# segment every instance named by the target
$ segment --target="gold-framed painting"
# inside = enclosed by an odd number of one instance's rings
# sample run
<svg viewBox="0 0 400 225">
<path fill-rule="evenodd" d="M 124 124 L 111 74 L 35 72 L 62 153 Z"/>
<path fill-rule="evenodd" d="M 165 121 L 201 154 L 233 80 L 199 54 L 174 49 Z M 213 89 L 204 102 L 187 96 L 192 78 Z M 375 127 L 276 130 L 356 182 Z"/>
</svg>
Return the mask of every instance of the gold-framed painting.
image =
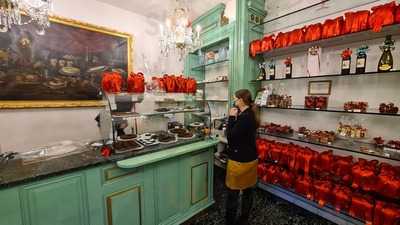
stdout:
<svg viewBox="0 0 400 225">
<path fill-rule="evenodd" d="M 40 35 L 33 24 L 18 26 L 13 27 L 9 32 L 0 33 L 0 109 L 33 108 L 93 107 L 103 106 L 100 89 L 102 74 L 105 70 L 115 70 L 126 75 L 132 71 L 133 38 L 130 34 L 99 26 L 79 21 L 56 16 L 52 16 L 50 26 L 44 35 Z"/>
</svg>

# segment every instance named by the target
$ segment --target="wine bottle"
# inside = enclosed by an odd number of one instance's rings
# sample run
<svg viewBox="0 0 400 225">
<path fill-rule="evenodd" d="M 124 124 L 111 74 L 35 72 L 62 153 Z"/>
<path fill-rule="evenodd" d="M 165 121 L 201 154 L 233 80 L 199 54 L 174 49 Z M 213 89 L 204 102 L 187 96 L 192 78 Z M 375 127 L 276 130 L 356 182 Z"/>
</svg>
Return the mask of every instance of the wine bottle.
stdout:
<svg viewBox="0 0 400 225">
<path fill-rule="evenodd" d="M 391 70 L 392 68 L 393 70 L 393 57 L 391 51 L 392 50 L 394 50 L 394 41 L 391 39 L 391 35 L 389 35 L 387 36 L 383 46 L 380 46 L 380 48 L 383 52 L 378 64 L 378 72 L 386 72 Z"/>
<path fill-rule="evenodd" d="M 287 57 L 284 63 L 285 63 L 285 75 L 286 79 L 288 79 L 292 78 L 292 66 L 291 57 Z"/>
<path fill-rule="evenodd" d="M 364 45 L 357 49 L 357 53 L 356 68 L 356 74 L 360 74 L 365 73 L 366 64 L 367 56 L 366 52 L 368 48 L 368 46 Z"/>
<path fill-rule="evenodd" d="M 259 66 L 260 72 L 258 77 L 257 80 L 265 80 L 266 78 L 266 72 L 265 63 L 259 63 Z"/>
<path fill-rule="evenodd" d="M 341 73 L 342 75 L 346 75 L 350 74 L 351 57 L 352 52 L 348 47 L 347 49 L 343 51 L 341 55 L 342 57 Z"/>
<path fill-rule="evenodd" d="M 269 73 L 269 79 L 271 80 L 275 80 L 275 64 L 273 60 L 272 59 L 269 65 L 269 70 L 268 75 Z"/>
</svg>

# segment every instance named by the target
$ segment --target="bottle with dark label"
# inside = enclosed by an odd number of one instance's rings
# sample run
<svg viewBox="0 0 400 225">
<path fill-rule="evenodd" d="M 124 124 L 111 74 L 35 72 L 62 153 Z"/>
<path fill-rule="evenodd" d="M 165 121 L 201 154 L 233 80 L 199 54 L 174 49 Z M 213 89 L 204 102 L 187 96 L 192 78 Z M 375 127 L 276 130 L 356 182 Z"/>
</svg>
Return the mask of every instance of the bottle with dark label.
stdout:
<svg viewBox="0 0 400 225">
<path fill-rule="evenodd" d="M 392 50 L 394 50 L 394 40 L 391 39 L 391 35 L 389 35 L 387 36 L 383 46 L 380 46 L 380 48 L 383 52 L 378 64 L 378 72 L 385 72 L 390 71 L 393 67 L 393 57 L 391 51 Z"/>
<path fill-rule="evenodd" d="M 287 57 L 284 63 L 285 63 L 285 78 L 288 79 L 292 78 L 292 64 L 291 57 Z"/>
<path fill-rule="evenodd" d="M 259 66 L 260 72 L 258 77 L 257 80 L 266 80 L 266 67 L 265 63 L 259 63 Z"/>
<path fill-rule="evenodd" d="M 271 80 L 275 80 L 275 62 L 272 60 L 271 60 L 269 65 L 268 76 L 269 74 L 269 79 Z"/>
<path fill-rule="evenodd" d="M 352 52 L 348 47 L 347 49 L 343 51 L 341 55 L 342 59 L 341 70 L 341 74 L 344 75 L 350 74 L 351 57 Z"/>
<path fill-rule="evenodd" d="M 365 73 L 366 64 L 367 56 L 366 51 L 368 50 L 368 46 L 366 45 L 364 45 L 357 49 L 357 53 L 356 68 L 356 74 L 360 74 Z"/>
</svg>

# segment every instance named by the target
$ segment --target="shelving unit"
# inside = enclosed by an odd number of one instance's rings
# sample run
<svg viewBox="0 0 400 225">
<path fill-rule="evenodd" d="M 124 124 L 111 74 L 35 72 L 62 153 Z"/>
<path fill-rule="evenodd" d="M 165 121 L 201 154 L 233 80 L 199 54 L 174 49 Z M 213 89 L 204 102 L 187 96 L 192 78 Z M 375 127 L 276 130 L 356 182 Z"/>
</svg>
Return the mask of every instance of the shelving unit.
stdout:
<svg viewBox="0 0 400 225">
<path fill-rule="evenodd" d="M 201 81 L 196 83 L 199 85 L 211 84 L 220 83 L 227 83 L 230 81 L 228 80 L 216 80 L 214 81 Z"/>
<path fill-rule="evenodd" d="M 205 70 L 206 68 L 207 67 L 213 65 L 229 62 L 231 60 L 227 59 L 222 59 L 224 60 L 220 60 L 213 62 L 208 63 L 201 65 L 197 65 L 199 66 L 192 67 L 192 70 L 197 71 L 201 70 Z"/>
<path fill-rule="evenodd" d="M 381 158 L 389 159 L 393 160 L 400 161 L 400 149 L 398 152 L 394 149 L 390 151 L 385 150 L 382 148 L 377 148 L 374 144 L 358 141 L 353 141 L 343 139 L 339 139 L 335 140 L 332 144 L 325 144 L 311 141 L 305 138 L 300 137 L 297 132 L 289 135 L 269 133 L 265 132 L 259 132 L 260 135 L 265 135 L 284 139 L 292 141 L 296 141 L 314 145 L 319 146 L 345 151 L 363 154 Z"/>
<path fill-rule="evenodd" d="M 379 32 L 374 32 L 370 30 L 344 35 L 327 39 L 318 40 L 318 41 L 309 42 L 302 44 L 294 45 L 289 47 L 283 48 L 274 49 L 270 51 L 263 53 L 259 53 L 265 58 L 276 57 L 290 54 L 303 51 L 306 52 L 308 48 L 314 46 L 329 47 L 333 46 L 349 44 L 360 41 L 364 41 L 371 40 L 379 38 L 383 38 L 388 35 L 399 35 L 400 25 L 396 24 L 394 25 L 386 26 Z"/>
<path fill-rule="evenodd" d="M 347 78 L 351 79 L 351 78 L 367 76 L 369 77 L 372 76 L 388 76 L 399 75 L 400 77 L 400 70 L 392 70 L 394 71 L 384 72 L 368 72 L 361 74 L 351 74 L 347 75 L 337 74 L 331 74 L 315 76 L 301 76 L 289 78 L 279 78 L 272 80 L 254 80 L 250 81 L 253 83 L 262 82 L 273 81 L 292 80 L 307 79 L 326 78 L 332 78 L 336 77 L 343 78 L 347 79 Z"/>
<path fill-rule="evenodd" d="M 368 109 L 367 112 L 360 112 L 354 111 L 356 112 L 342 110 L 344 109 L 343 108 L 335 107 L 329 107 L 326 109 L 312 109 L 306 108 L 303 106 L 293 106 L 289 108 L 284 108 L 274 107 L 262 106 L 264 107 L 259 107 L 263 109 L 283 110 L 290 110 L 305 111 L 324 112 L 342 113 L 351 114 L 361 114 L 368 115 L 385 116 L 389 116 L 396 117 L 400 116 L 400 114 L 396 114 L 380 113 L 378 109 Z"/>
</svg>

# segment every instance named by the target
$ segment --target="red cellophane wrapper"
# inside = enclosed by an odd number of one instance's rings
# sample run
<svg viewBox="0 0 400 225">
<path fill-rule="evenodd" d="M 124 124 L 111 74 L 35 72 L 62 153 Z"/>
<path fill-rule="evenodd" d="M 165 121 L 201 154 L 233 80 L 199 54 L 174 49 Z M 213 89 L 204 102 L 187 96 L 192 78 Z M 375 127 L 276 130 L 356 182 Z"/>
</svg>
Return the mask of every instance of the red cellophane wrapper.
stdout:
<svg viewBox="0 0 400 225">
<path fill-rule="evenodd" d="M 378 176 L 377 187 L 376 191 L 381 195 L 387 198 L 395 199 L 399 200 L 400 198 L 400 174 L 397 168 L 385 163 L 381 163 L 381 170 L 379 175 Z"/>
<path fill-rule="evenodd" d="M 332 192 L 333 196 L 333 205 L 337 211 L 343 211 L 348 212 L 349 208 L 350 208 L 352 193 L 351 189 L 348 187 L 340 185 L 335 185 L 335 186 Z"/>
<path fill-rule="evenodd" d="M 322 29 L 322 25 L 319 23 L 315 24 L 313 24 L 306 27 L 305 32 L 305 42 L 307 42 L 316 41 L 321 39 Z"/>
<path fill-rule="evenodd" d="M 266 52 L 272 50 L 274 46 L 274 35 L 268 35 L 270 36 L 266 36 L 262 39 L 261 50 L 262 52 Z"/>
<path fill-rule="evenodd" d="M 313 168 L 318 154 L 314 151 L 307 147 L 303 148 L 299 148 L 297 152 L 296 157 L 295 171 L 304 173 L 305 175 L 309 175 Z"/>
<path fill-rule="evenodd" d="M 279 182 L 280 185 L 286 188 L 292 188 L 294 185 L 295 178 L 295 174 L 288 170 L 283 169 L 280 173 Z"/>
<path fill-rule="evenodd" d="M 352 173 L 353 179 L 352 188 L 356 189 L 360 189 L 366 191 L 376 191 L 378 182 L 377 172 L 377 168 L 378 162 L 377 160 L 368 161 L 360 158 L 358 162 L 352 166 Z"/>
<path fill-rule="evenodd" d="M 333 37 L 341 35 L 342 28 L 343 22 L 343 17 L 341 16 L 334 19 L 326 19 L 322 27 L 322 39 L 330 38 Z"/>
<path fill-rule="evenodd" d="M 264 139 L 260 139 L 260 138 L 256 140 L 256 145 L 257 149 L 258 157 L 261 161 L 264 161 L 268 159 L 268 154 L 269 156 L 268 149 L 269 151 L 268 142 Z"/>
<path fill-rule="evenodd" d="M 176 77 L 176 84 L 177 88 L 176 92 L 181 93 L 187 92 L 186 91 L 186 80 L 187 82 L 186 77 L 185 79 L 183 75 L 178 76 L 180 77 Z"/>
<path fill-rule="evenodd" d="M 263 43 L 259 40 L 255 40 L 250 43 L 250 45 L 249 52 L 250 56 L 254 58 L 257 54 L 261 52 L 261 45 Z"/>
<path fill-rule="evenodd" d="M 374 200 L 371 196 L 367 195 L 363 195 L 359 193 L 353 193 L 349 214 L 354 217 L 358 218 L 365 221 L 367 225 L 368 224 L 372 224 L 373 220 L 374 206 Z"/>
<path fill-rule="evenodd" d="M 166 90 L 167 92 L 172 93 L 176 92 L 176 87 L 175 76 L 173 75 L 164 75 L 163 78 L 164 84 L 165 82 Z"/>
<path fill-rule="evenodd" d="M 156 82 L 157 87 L 159 91 L 166 91 L 166 89 L 163 78 L 153 77 L 152 76 L 152 80 Z"/>
<path fill-rule="evenodd" d="M 260 179 L 261 179 L 265 176 L 267 169 L 267 164 L 263 163 L 259 163 L 257 167 L 257 174 Z"/>
<path fill-rule="evenodd" d="M 314 200 L 316 200 L 320 206 L 323 206 L 328 203 L 331 204 L 332 204 L 332 193 L 333 185 L 331 181 L 325 180 L 314 180 L 313 184 L 314 190 Z"/>
<path fill-rule="evenodd" d="M 372 10 L 372 14 L 370 15 L 369 22 L 369 27 L 375 32 L 380 32 L 383 26 L 389 25 L 393 24 L 395 20 L 394 15 L 396 7 L 396 5 L 394 1 L 389 3 L 373 7 Z"/>
<path fill-rule="evenodd" d="M 282 147 L 285 145 L 282 143 L 272 143 L 268 146 L 270 147 L 269 149 L 270 155 L 272 160 L 276 162 L 279 162 L 282 150 Z"/>
<path fill-rule="evenodd" d="M 342 59 L 347 59 L 351 58 L 352 53 L 351 49 L 348 48 L 344 50 L 341 55 Z"/>
<path fill-rule="evenodd" d="M 299 194 L 311 200 L 315 199 L 314 198 L 313 193 L 313 186 L 312 188 L 313 183 L 312 178 L 308 176 L 298 176 L 295 182 L 295 191 Z"/>
<path fill-rule="evenodd" d="M 333 172 L 334 176 L 344 184 L 349 186 L 352 180 L 351 171 L 353 164 L 353 157 L 351 156 L 334 156 Z"/>
<path fill-rule="evenodd" d="M 289 38 L 289 34 L 288 32 L 282 33 L 284 32 L 279 32 L 277 36 L 274 43 L 274 48 L 283 48 L 288 46 Z"/>
<path fill-rule="evenodd" d="M 304 43 L 305 39 L 305 27 L 297 29 L 289 32 L 288 42 L 288 46 L 291 46 L 296 44 L 300 44 Z"/>
<path fill-rule="evenodd" d="M 342 34 L 346 34 L 351 33 L 362 31 L 368 29 L 368 22 L 370 14 L 370 10 L 364 10 L 360 11 L 354 12 L 349 12 L 345 13 L 345 21 L 344 19 Z"/>
<path fill-rule="evenodd" d="M 289 169 L 290 170 L 294 170 L 296 157 L 297 153 L 297 146 L 291 143 L 289 144 L 288 144 L 282 149 L 281 154 L 279 161 L 279 165 L 283 166 Z"/>
<path fill-rule="evenodd" d="M 373 225 L 393 225 L 400 224 L 400 206 L 392 203 L 388 203 L 381 201 L 377 201 L 375 206 L 374 215 L 374 221 Z"/>
<path fill-rule="evenodd" d="M 264 182 L 272 184 L 277 184 L 279 181 L 280 168 L 277 166 L 272 164 L 268 164 L 270 165 L 267 165 L 267 169 L 265 174 L 263 178 L 262 179 Z"/>
<path fill-rule="evenodd" d="M 196 80 L 192 78 L 188 78 L 186 81 L 186 93 L 193 94 L 195 94 L 197 90 L 197 84 Z"/>
<path fill-rule="evenodd" d="M 334 158 L 332 150 L 330 150 L 318 154 L 318 157 L 315 164 L 315 168 L 317 172 L 332 172 L 333 168 Z"/>
<path fill-rule="evenodd" d="M 103 73 L 102 82 L 102 88 L 105 92 L 110 93 L 117 93 L 121 92 L 122 85 L 123 81 L 122 78 L 120 74 L 116 72 L 105 72 Z"/>
<path fill-rule="evenodd" d="M 145 89 L 145 84 L 144 77 L 143 73 L 140 72 L 136 74 L 134 73 L 129 74 L 128 78 L 127 79 L 127 91 L 131 93 L 144 93 Z"/>
<path fill-rule="evenodd" d="M 396 9 L 395 17 L 395 21 L 396 23 L 400 23 L 400 4 L 399 4 Z"/>
</svg>

